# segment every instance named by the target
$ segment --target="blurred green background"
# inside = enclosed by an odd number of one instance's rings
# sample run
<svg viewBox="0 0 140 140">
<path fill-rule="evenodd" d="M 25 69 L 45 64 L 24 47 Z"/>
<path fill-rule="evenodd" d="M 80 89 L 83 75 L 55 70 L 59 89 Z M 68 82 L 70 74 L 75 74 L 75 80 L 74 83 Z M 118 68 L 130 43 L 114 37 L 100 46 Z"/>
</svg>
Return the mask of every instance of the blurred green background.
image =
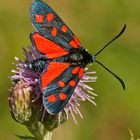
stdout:
<svg viewBox="0 0 140 140">
<path fill-rule="evenodd" d="M 97 73 L 98 78 L 96 83 L 90 85 L 95 88 L 94 92 L 99 95 L 96 99 L 97 107 L 88 102 L 82 103 L 81 110 L 84 117 L 83 120 L 77 117 L 78 125 L 75 125 L 72 119 L 54 131 L 53 140 L 113 140 L 129 140 L 130 136 L 128 129 L 130 127 L 136 137 L 140 137 L 140 0 L 68 0 L 70 1 L 62 0 L 46 0 L 47 3 L 55 9 L 62 18 L 80 39 L 83 44 L 88 50 L 94 54 L 105 44 L 120 31 L 123 25 L 127 23 L 127 29 L 124 35 L 116 41 L 102 53 L 97 58 L 109 68 L 120 76 L 125 81 L 126 87 L 126 91 L 123 91 L 118 81 L 102 68 L 98 65 L 94 63 L 94 69 Z M 8 90 L 11 86 L 11 82 L 8 78 L 11 74 L 10 70 L 15 68 L 12 64 L 14 61 L 14 55 L 23 58 L 22 50 L 22 46 L 26 46 L 30 45 L 29 34 L 34 31 L 30 21 L 29 9 L 31 1 L 29 0 L 11 0 L 13 1 L 3 0 L 0 5 L 0 83 L 0 139 L 11 140 L 18 140 L 14 134 L 25 135 L 31 135 L 24 126 L 18 124 L 11 118 L 8 107 Z"/>
</svg>

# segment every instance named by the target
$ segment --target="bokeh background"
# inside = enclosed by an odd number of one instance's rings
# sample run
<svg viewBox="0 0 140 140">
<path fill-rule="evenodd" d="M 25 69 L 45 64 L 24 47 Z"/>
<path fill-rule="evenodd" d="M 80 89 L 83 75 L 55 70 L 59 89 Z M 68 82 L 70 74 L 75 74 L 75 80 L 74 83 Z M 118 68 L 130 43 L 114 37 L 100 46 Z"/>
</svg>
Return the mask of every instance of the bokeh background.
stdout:
<svg viewBox="0 0 140 140">
<path fill-rule="evenodd" d="M 127 128 L 131 129 L 136 137 L 140 137 L 140 0 L 68 0 L 70 1 L 62 0 L 46 0 L 47 3 L 53 7 L 67 24 L 80 39 L 83 44 L 88 50 L 94 54 L 105 44 L 120 31 L 123 25 L 127 23 L 127 29 L 124 35 L 116 41 L 101 54 L 97 58 L 109 68 L 120 76 L 125 81 L 126 89 L 124 92 L 118 81 L 102 68 L 95 63 L 93 67 L 97 74 L 98 78 L 96 83 L 90 84 L 95 89 L 94 92 L 99 95 L 96 99 L 97 107 L 88 102 L 82 103 L 81 110 L 84 117 L 83 120 L 77 117 L 78 125 L 75 125 L 72 119 L 54 131 L 53 136 L 53 140 L 113 140 L 130 140 L 130 135 Z M 23 59 L 22 46 L 27 46 L 31 44 L 29 37 L 29 34 L 34 31 L 30 21 L 29 9 L 31 1 L 29 0 L 11 0 L 13 1 L 5 0 L 1 0 L 0 9 L 0 139 L 11 140 L 18 140 L 14 134 L 25 135 L 31 135 L 24 126 L 18 124 L 11 118 L 8 107 L 8 90 L 11 86 L 11 82 L 8 78 L 11 74 L 10 70 L 16 68 L 12 65 L 15 55 Z"/>
</svg>

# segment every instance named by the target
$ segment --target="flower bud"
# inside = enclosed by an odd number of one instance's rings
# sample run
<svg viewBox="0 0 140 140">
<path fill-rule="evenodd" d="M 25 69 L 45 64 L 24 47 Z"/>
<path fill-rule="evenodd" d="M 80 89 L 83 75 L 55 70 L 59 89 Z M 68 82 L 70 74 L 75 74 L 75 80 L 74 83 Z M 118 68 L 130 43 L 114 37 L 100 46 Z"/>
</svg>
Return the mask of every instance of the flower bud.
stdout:
<svg viewBox="0 0 140 140">
<path fill-rule="evenodd" d="M 32 98 L 31 96 L 33 95 L 32 88 L 29 86 L 24 82 L 23 82 L 20 81 L 15 84 L 14 85 L 11 90 L 10 95 L 9 101 L 10 111 L 15 121 L 16 121 L 22 124 L 27 124 L 29 122 L 32 115 L 31 98 Z"/>
</svg>

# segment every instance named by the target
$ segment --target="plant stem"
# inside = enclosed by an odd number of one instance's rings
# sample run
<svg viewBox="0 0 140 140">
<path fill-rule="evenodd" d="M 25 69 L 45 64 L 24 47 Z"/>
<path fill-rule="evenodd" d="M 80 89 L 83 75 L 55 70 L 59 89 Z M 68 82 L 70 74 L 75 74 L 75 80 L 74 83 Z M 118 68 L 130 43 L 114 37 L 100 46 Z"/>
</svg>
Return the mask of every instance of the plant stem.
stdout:
<svg viewBox="0 0 140 140">
<path fill-rule="evenodd" d="M 52 131 L 47 131 L 43 138 L 43 140 L 52 140 Z"/>
</svg>

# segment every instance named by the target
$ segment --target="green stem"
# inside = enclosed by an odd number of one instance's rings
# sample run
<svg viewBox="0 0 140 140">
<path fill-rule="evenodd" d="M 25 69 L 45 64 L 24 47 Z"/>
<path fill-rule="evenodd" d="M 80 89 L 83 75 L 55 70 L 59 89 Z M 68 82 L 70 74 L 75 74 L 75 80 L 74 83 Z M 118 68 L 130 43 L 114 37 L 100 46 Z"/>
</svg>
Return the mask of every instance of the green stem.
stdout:
<svg viewBox="0 0 140 140">
<path fill-rule="evenodd" d="M 50 130 L 45 129 L 43 124 L 41 122 L 37 121 L 34 121 L 36 122 L 29 124 L 31 125 L 27 125 L 28 130 L 33 134 L 36 140 L 52 140 L 52 131 Z"/>
<path fill-rule="evenodd" d="M 43 138 L 43 140 L 52 140 L 52 131 L 47 131 Z"/>
</svg>

